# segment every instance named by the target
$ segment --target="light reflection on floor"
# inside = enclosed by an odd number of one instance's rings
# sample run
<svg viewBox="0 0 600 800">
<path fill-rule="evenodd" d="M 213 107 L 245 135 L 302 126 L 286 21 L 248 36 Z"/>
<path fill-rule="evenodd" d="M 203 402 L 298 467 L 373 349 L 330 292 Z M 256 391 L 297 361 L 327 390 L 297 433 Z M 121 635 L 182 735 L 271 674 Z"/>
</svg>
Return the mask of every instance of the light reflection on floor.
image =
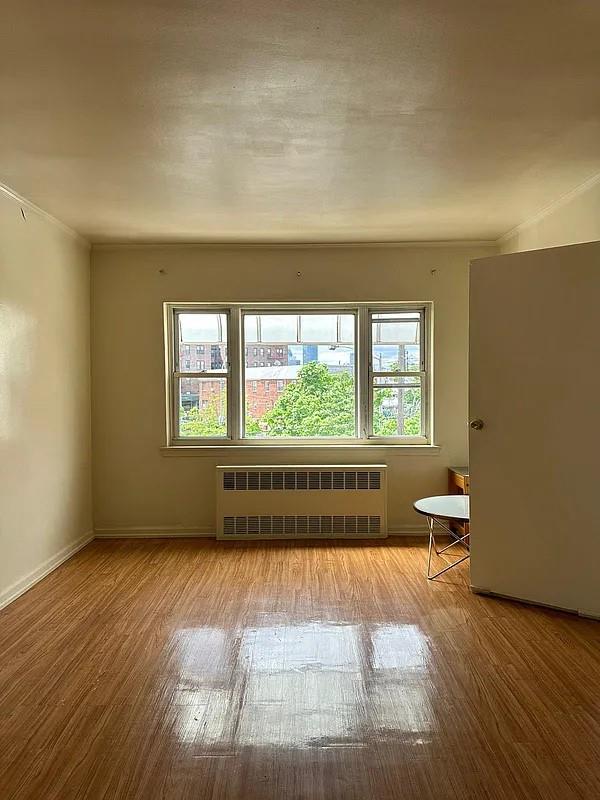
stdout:
<svg viewBox="0 0 600 800">
<path fill-rule="evenodd" d="M 175 656 L 179 666 L 179 682 L 172 695 L 175 736 L 184 744 L 233 750 L 243 746 L 308 747 L 361 747 L 372 735 L 410 737 L 414 744 L 427 742 L 433 725 L 433 711 L 427 691 L 430 650 L 428 639 L 415 624 L 381 625 L 362 625 L 312 621 L 299 624 L 269 624 L 265 624 L 233 632 L 208 627 L 188 628 L 175 633 Z"/>
</svg>

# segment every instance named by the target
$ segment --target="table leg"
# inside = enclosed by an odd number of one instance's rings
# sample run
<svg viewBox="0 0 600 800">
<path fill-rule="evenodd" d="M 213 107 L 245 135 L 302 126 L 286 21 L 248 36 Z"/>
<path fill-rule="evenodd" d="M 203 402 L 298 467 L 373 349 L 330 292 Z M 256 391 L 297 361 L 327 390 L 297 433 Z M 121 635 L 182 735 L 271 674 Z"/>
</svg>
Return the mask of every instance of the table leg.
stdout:
<svg viewBox="0 0 600 800">
<path fill-rule="evenodd" d="M 431 564 L 432 546 L 434 546 L 434 536 L 433 532 L 434 524 L 434 518 L 427 516 L 427 522 L 429 530 L 429 540 L 428 557 L 427 576 L 429 580 L 430 578 Z"/>
<path fill-rule="evenodd" d="M 466 547 L 465 541 L 469 536 L 468 532 L 461 537 L 458 537 L 447 546 L 438 551 L 437 547 L 435 543 L 434 528 L 436 521 L 440 527 L 452 534 L 451 529 L 441 521 L 432 516 L 428 516 L 427 519 L 429 531 L 429 541 L 428 558 L 427 579 L 431 580 L 439 576 L 468 559 L 470 556 L 470 552 L 451 564 L 431 575 L 431 562 L 432 548 L 438 556 L 442 554 L 455 545 L 460 544 Z"/>
</svg>

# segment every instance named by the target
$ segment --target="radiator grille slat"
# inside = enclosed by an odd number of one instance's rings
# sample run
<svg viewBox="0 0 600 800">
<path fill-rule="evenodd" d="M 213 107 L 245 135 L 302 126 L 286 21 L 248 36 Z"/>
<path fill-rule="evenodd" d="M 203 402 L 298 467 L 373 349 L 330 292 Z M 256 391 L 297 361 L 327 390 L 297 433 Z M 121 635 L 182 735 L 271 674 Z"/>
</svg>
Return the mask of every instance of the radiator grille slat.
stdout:
<svg viewBox="0 0 600 800">
<path fill-rule="evenodd" d="M 380 480 L 381 474 L 377 471 L 373 471 L 369 473 L 369 489 L 380 489 Z"/>
<path fill-rule="evenodd" d="M 377 471 L 354 470 L 318 471 L 252 471 L 223 471 L 223 489 L 227 491 L 255 491 L 290 490 L 377 490 L 381 490 L 381 473 Z"/>
<path fill-rule="evenodd" d="M 337 535 L 361 535 L 365 536 L 379 534 L 381 530 L 381 516 L 332 515 L 296 515 L 276 516 L 262 515 L 260 516 L 224 516 L 223 521 L 223 531 L 226 536 L 288 535 L 314 537 Z"/>
</svg>

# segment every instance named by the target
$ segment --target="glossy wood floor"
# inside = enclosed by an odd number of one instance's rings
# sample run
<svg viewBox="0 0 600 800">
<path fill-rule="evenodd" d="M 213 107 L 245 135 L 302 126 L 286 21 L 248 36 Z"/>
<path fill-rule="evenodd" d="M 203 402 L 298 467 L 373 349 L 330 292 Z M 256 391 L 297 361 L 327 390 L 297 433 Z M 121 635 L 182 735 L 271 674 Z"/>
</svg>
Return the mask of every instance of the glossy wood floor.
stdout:
<svg viewBox="0 0 600 800">
<path fill-rule="evenodd" d="M 600 624 L 564 614 L 469 594 L 463 566 L 432 584 L 424 579 L 426 544 L 394 539 L 363 544 L 219 544 L 212 540 L 96 541 L 0 614 L 0 799 L 5 800 L 177 800 L 181 799 L 282 800 L 492 799 L 597 800 L 600 796 Z"/>
</svg>

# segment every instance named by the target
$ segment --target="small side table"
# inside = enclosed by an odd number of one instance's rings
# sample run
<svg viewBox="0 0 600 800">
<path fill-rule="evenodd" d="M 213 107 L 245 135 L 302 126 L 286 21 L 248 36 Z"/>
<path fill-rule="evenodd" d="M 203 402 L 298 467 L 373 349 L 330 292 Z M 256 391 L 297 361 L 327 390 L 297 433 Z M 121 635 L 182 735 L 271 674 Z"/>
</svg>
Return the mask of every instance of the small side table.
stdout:
<svg viewBox="0 0 600 800">
<path fill-rule="evenodd" d="M 468 496 L 447 495 L 422 498 L 414 503 L 414 509 L 419 513 L 426 516 L 429 530 L 429 546 L 428 555 L 427 578 L 431 580 L 441 575 L 470 557 L 469 551 L 462 557 L 431 575 L 431 564 L 432 548 L 438 557 L 457 544 L 465 544 L 464 540 L 468 535 L 454 539 L 450 544 L 438 550 L 436 545 L 434 528 L 436 524 L 446 532 L 450 532 L 449 525 L 453 522 L 468 523 L 470 511 Z"/>
</svg>

